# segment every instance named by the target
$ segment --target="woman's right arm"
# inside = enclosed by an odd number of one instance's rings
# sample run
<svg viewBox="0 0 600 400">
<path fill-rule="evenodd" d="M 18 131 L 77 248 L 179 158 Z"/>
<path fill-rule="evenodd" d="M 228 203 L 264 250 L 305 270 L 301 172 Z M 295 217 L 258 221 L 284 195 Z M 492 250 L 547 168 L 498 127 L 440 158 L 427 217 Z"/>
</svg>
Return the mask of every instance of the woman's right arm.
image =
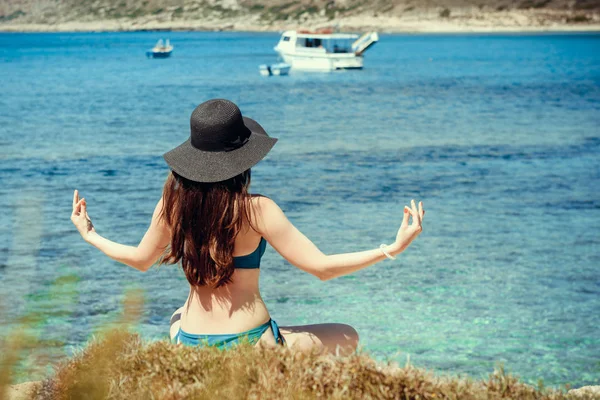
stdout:
<svg viewBox="0 0 600 400">
<path fill-rule="evenodd" d="M 288 220 L 284 213 L 273 200 L 261 196 L 258 200 L 258 217 L 256 223 L 256 227 L 260 234 L 289 262 L 300 269 L 316 276 L 322 280 L 326 280 L 349 274 L 386 259 L 384 252 L 379 248 L 357 252 L 330 255 L 326 255 Z M 405 206 L 403 219 L 395 241 L 384 249 L 388 253 L 395 256 L 405 250 L 410 244 L 422 231 L 422 221 L 424 213 L 422 202 L 417 206 L 413 199 L 410 208 Z M 409 217 L 413 218 L 409 225 Z"/>
<path fill-rule="evenodd" d="M 162 197 L 155 208 L 151 223 L 145 235 L 137 246 L 130 246 L 121 244 L 102 237 L 96 231 L 87 212 L 87 204 L 85 199 L 79 199 L 79 193 L 75 189 L 73 200 L 73 211 L 71 217 L 72 221 L 85 241 L 91 244 L 100 250 L 109 257 L 117 261 L 130 266 L 141 271 L 146 271 L 156 262 L 166 249 L 170 241 L 170 232 L 160 215 L 163 205 Z"/>
</svg>

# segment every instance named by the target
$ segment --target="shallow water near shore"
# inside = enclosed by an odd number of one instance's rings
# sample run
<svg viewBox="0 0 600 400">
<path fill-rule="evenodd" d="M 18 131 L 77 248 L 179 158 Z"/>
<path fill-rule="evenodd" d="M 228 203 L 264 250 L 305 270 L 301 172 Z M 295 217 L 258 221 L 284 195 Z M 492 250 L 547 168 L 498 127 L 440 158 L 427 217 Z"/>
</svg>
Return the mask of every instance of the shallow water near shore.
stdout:
<svg viewBox="0 0 600 400">
<path fill-rule="evenodd" d="M 258 64 L 275 61 L 276 34 L 179 32 L 82 34 L 0 34 L 0 208 L 0 254 L 1 334 L 7 334 L 17 316 L 41 310 L 50 316 L 40 328 L 43 338 L 64 342 L 66 355 L 85 342 L 98 327 L 115 319 L 127 288 L 143 288 L 147 302 L 137 330 L 146 338 L 166 338 L 170 314 L 186 300 L 186 280 L 176 267 L 163 266 L 144 274 L 116 263 L 83 242 L 70 222 L 72 190 L 77 187 L 86 199 L 96 229 L 108 238 L 132 245 L 139 241 L 147 227 L 168 170 L 160 155 L 189 136 L 189 115 L 197 104 L 212 97 L 230 98 L 280 140 L 266 160 L 253 169 L 253 192 L 268 195 L 280 204 L 292 222 L 327 253 L 363 250 L 393 241 L 404 206 L 411 198 L 424 200 L 427 212 L 423 235 L 395 262 L 387 261 L 350 276 L 323 282 L 292 267 L 269 247 L 262 262 L 261 290 L 273 317 L 281 325 L 332 322 L 351 323 L 359 332 L 364 349 L 382 359 L 404 361 L 408 353 L 412 363 L 441 373 L 487 375 L 499 361 L 528 381 L 556 385 L 598 384 L 600 372 L 600 35 L 386 35 L 365 57 L 365 70 L 328 73 L 294 73 L 287 77 L 259 77 Z M 80 278 L 71 302 L 51 291 L 53 280 L 71 272 Z M 143 53 L 159 38 L 169 38 L 176 47 L 172 59 L 148 60 Z"/>
</svg>

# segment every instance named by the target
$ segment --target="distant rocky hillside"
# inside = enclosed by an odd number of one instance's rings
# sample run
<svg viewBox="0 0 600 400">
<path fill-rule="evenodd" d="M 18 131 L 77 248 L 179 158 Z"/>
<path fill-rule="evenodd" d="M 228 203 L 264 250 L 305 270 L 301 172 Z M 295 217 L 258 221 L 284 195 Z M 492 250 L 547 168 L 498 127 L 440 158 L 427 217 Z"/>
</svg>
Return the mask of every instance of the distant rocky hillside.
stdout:
<svg viewBox="0 0 600 400">
<path fill-rule="evenodd" d="M 438 23 L 441 29 L 457 25 L 478 26 L 515 26 L 532 27 L 600 24 L 600 0 L 365 0 L 111 0 L 0 0 L 0 30 L 17 30 L 21 27 L 37 27 L 41 30 L 63 26 L 66 30 L 70 26 L 77 30 L 186 29 L 230 29 L 273 30 L 287 27 L 336 25 L 344 27 L 371 27 L 392 30 L 411 30 L 411 25 L 416 29 L 426 21 Z"/>
</svg>

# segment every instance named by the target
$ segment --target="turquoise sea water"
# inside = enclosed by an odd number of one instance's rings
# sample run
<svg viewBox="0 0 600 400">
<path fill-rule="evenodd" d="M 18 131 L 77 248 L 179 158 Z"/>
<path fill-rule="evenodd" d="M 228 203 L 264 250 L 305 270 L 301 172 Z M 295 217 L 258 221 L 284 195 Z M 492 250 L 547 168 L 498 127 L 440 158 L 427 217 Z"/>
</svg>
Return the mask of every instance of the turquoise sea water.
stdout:
<svg viewBox="0 0 600 400">
<path fill-rule="evenodd" d="M 368 249 L 393 240 L 405 204 L 412 198 L 424 200 L 427 212 L 423 235 L 395 262 L 387 261 L 350 276 L 323 282 L 292 267 L 269 247 L 263 260 L 261 290 L 273 317 L 282 325 L 339 321 L 355 326 L 365 349 L 380 358 L 404 361 L 408 353 L 413 364 L 444 373 L 486 376 L 499 361 L 528 381 L 579 386 L 600 381 L 600 35 L 387 35 L 365 56 L 365 70 L 329 73 L 294 73 L 287 77 L 259 77 L 258 64 L 275 61 L 276 33 L 139 33 L 65 34 L 0 34 L 0 265 L 1 331 L 6 334 L 19 314 L 42 310 L 49 318 L 40 328 L 45 339 L 64 341 L 66 354 L 84 343 L 98 327 L 116 318 L 126 289 L 143 288 L 147 301 L 138 329 L 147 339 L 167 336 L 169 315 L 184 302 L 187 294 L 185 279 L 176 267 L 161 267 L 144 274 L 110 260 L 81 240 L 70 221 L 72 190 L 77 187 L 86 198 L 97 230 L 110 239 L 135 245 L 145 232 L 168 170 L 160 155 L 187 138 L 189 115 L 197 104 L 212 97 L 230 98 L 280 140 L 268 158 L 253 170 L 253 191 L 270 196 L 280 204 L 291 220 L 326 253 Z M 176 45 L 172 59 L 146 60 L 144 52 L 162 36 Z M 74 273 L 81 279 L 70 298 L 51 284 L 59 276 Z"/>
</svg>

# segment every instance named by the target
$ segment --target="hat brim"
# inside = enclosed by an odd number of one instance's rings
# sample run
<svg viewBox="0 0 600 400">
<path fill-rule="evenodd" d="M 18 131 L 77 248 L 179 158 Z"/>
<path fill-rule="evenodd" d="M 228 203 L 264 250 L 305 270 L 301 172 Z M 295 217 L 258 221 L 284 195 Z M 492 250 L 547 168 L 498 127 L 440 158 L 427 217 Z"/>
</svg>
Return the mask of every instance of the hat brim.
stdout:
<svg viewBox="0 0 600 400">
<path fill-rule="evenodd" d="M 265 157 L 278 140 L 275 138 L 269 137 L 261 126 L 255 121 L 247 117 L 243 117 L 245 126 L 251 131 L 248 141 L 242 146 L 234 150 L 217 152 L 200 150 L 192 146 L 190 139 L 163 155 L 164 159 L 170 168 L 179 175 L 187 179 L 197 182 L 217 182 L 226 180 L 238 175 L 252 167 Z"/>
</svg>

